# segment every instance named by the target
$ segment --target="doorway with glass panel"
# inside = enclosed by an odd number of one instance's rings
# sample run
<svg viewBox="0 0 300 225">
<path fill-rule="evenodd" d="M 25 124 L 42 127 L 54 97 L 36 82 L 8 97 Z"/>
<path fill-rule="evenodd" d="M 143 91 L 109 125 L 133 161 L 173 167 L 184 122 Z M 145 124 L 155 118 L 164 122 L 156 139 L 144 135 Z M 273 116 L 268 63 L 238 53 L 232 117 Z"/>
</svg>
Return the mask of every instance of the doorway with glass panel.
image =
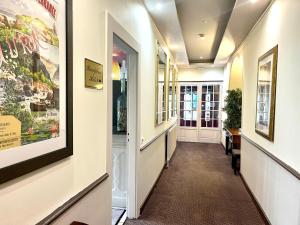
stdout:
<svg viewBox="0 0 300 225">
<path fill-rule="evenodd" d="M 180 117 L 178 123 L 178 141 L 191 142 L 216 143 L 220 143 L 221 139 L 221 108 L 221 104 L 220 104 L 222 97 L 221 95 L 222 91 L 222 82 L 197 82 L 193 83 L 185 82 L 180 82 L 179 85 L 180 96 L 178 102 L 178 108 Z"/>
</svg>

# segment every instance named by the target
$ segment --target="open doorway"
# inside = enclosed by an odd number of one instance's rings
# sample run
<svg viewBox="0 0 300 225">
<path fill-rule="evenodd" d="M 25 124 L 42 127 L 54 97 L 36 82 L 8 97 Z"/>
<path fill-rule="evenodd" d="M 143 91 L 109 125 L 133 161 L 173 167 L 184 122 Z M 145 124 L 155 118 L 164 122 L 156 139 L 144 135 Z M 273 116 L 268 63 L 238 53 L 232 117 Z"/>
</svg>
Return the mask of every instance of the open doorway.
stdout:
<svg viewBox="0 0 300 225">
<path fill-rule="evenodd" d="M 129 179 L 130 151 L 135 152 L 136 120 L 136 95 L 136 91 L 137 85 L 136 81 L 137 65 L 137 52 L 127 44 L 119 37 L 115 34 L 113 35 L 112 73 L 112 209 L 112 225 L 119 224 L 122 217 L 126 217 L 129 206 L 130 207 L 128 194 L 130 186 L 128 185 Z"/>
</svg>

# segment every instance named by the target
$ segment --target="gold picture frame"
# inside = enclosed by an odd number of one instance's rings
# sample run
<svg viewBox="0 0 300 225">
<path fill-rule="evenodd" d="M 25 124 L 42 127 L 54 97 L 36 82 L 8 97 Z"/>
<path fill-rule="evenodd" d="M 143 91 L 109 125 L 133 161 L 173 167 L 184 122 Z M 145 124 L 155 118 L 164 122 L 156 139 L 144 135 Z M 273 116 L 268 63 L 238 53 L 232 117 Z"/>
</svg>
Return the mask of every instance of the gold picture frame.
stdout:
<svg viewBox="0 0 300 225">
<path fill-rule="evenodd" d="M 169 60 L 168 73 L 168 81 L 169 85 L 168 86 L 168 99 L 167 97 L 168 103 L 168 107 L 167 120 L 169 120 L 173 117 L 174 97 L 174 90 L 173 79 L 174 65 L 173 61 L 172 63 L 170 58 Z"/>
<path fill-rule="evenodd" d="M 158 41 L 157 42 L 157 53 L 155 79 L 155 126 L 159 125 L 163 123 L 167 120 L 167 105 L 166 107 L 167 101 L 167 93 L 166 89 L 167 85 L 166 81 L 167 75 L 167 56 L 166 54 L 160 45 Z"/>
<path fill-rule="evenodd" d="M 176 67 L 174 65 L 173 70 L 173 76 L 172 80 L 173 86 L 173 109 L 172 116 L 175 117 L 177 116 L 177 97 L 178 75 L 178 71 Z"/>
<path fill-rule="evenodd" d="M 275 114 L 276 96 L 276 86 L 277 74 L 278 52 L 278 45 L 277 45 L 262 56 L 258 60 L 257 88 L 256 107 L 256 111 L 255 132 L 260 135 L 272 142 L 274 141 Z"/>
</svg>

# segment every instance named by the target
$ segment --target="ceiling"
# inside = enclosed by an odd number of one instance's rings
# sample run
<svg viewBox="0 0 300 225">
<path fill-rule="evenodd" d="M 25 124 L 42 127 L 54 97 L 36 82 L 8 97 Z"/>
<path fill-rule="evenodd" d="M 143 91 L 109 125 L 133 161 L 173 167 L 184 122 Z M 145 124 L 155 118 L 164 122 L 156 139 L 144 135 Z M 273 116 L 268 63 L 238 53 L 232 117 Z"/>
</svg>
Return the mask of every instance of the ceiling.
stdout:
<svg viewBox="0 0 300 225">
<path fill-rule="evenodd" d="M 179 64 L 188 64 L 188 57 L 186 53 L 186 49 L 184 41 L 182 34 L 177 12 L 176 5 L 174 0 L 144 0 L 146 6 L 151 15 L 155 22 L 160 32 L 163 36 L 178 65 Z"/>
<path fill-rule="evenodd" d="M 186 66 L 189 65 L 208 66 L 212 64 L 223 66 L 227 61 L 230 56 L 240 45 L 259 18 L 269 5 L 272 0 L 143 0 L 155 23 L 161 33 L 175 58 L 177 64 Z M 203 33 L 204 37 L 198 36 Z"/>
<path fill-rule="evenodd" d="M 194 63 L 206 61 L 210 62 L 213 61 L 216 55 L 221 41 L 226 28 L 226 26 L 234 6 L 235 0 L 175 0 L 179 18 L 185 43 L 187 51 L 187 53 L 190 63 Z M 202 38 L 197 34 L 205 34 L 204 38 Z"/>
<path fill-rule="evenodd" d="M 239 47 L 259 18 L 267 8 L 271 1 L 269 0 L 258 0 L 254 3 L 248 0 L 237 0 L 233 11 L 229 21 L 215 60 L 215 64 L 216 63 L 228 62 L 227 61 L 233 51 Z"/>
</svg>

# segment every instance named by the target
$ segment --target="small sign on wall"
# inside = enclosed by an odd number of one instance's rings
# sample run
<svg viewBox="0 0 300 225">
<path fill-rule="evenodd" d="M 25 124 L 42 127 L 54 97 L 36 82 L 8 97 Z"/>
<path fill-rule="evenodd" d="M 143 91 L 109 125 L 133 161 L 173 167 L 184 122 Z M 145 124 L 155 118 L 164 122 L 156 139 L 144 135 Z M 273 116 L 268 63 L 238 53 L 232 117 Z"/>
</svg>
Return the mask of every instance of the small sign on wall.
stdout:
<svg viewBox="0 0 300 225">
<path fill-rule="evenodd" d="M 85 87 L 87 88 L 91 88 L 100 90 L 103 89 L 103 65 L 95 62 L 91 60 L 87 59 L 85 59 Z"/>
</svg>

